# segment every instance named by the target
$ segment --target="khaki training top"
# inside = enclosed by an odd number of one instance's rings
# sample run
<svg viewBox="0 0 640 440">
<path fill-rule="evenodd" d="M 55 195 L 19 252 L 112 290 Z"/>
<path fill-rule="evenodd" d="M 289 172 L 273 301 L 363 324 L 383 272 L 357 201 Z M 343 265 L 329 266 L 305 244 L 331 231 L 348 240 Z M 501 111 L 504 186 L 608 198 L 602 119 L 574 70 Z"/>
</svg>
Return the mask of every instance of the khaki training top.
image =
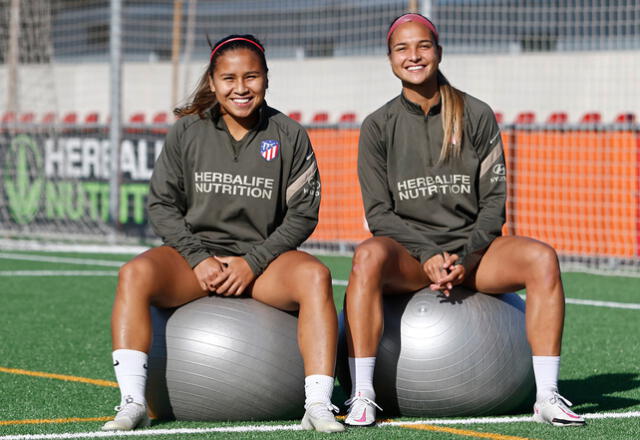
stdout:
<svg viewBox="0 0 640 440">
<path fill-rule="evenodd" d="M 240 141 L 235 141 L 229 133 L 217 107 L 207 111 L 204 120 L 197 115 L 189 115 L 178 120 L 169 131 L 164 147 L 155 165 L 151 180 L 148 206 L 151 225 L 166 245 L 175 247 L 193 268 L 203 260 L 214 255 L 244 257 L 257 277 L 279 255 L 298 246 L 311 235 L 317 224 L 320 201 L 320 179 L 314 154 L 308 136 L 301 126 L 265 103 L 261 109 L 259 123 Z"/>
<path fill-rule="evenodd" d="M 457 253 L 468 270 L 475 267 L 484 251 L 493 240 L 500 235 L 505 218 L 506 182 L 503 149 L 499 129 L 493 112 L 488 105 L 469 95 L 464 96 L 464 130 L 461 157 L 438 166 L 443 136 L 441 105 L 435 105 L 426 116 L 420 107 L 401 95 L 387 103 L 366 118 L 361 128 L 358 159 L 358 171 L 368 225 L 373 235 L 394 238 L 422 263 L 442 251 Z"/>
</svg>

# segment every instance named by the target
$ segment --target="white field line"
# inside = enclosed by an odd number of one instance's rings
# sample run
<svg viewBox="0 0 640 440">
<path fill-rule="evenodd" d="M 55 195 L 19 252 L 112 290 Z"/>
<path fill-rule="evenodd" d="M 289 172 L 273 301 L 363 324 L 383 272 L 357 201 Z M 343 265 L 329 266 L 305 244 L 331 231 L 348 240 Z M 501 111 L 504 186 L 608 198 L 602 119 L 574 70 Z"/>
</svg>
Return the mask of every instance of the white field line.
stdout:
<svg viewBox="0 0 640 440">
<path fill-rule="evenodd" d="M 287 425 L 249 425 L 203 428 L 150 429 L 145 429 L 133 431 L 107 432 L 98 431 L 94 432 L 76 432 L 45 434 L 24 434 L 0 436 L 0 440 L 44 440 L 93 438 L 128 437 L 160 435 L 176 435 L 201 434 L 224 432 L 238 432 L 242 433 L 253 432 L 295 431 L 302 430 L 300 424 L 289 424 Z M 434 419 L 406 421 L 399 421 L 381 422 L 377 426 L 381 428 L 389 426 L 398 427 L 416 425 L 463 425 L 532 422 L 532 417 L 498 417 L 455 419 Z M 595 413 L 583 415 L 587 420 L 629 418 L 640 417 L 640 411 L 621 413 Z"/>
<path fill-rule="evenodd" d="M 252 425 L 209 428 L 187 428 L 165 429 L 146 429 L 131 431 L 108 431 L 82 432 L 47 434 L 28 434 L 0 436 L 0 440 L 37 440 L 60 439 L 99 438 L 124 437 L 149 436 L 158 435 L 176 435 L 199 434 L 226 432 L 263 432 L 286 431 L 293 431 L 302 430 L 301 425 Z"/>
<path fill-rule="evenodd" d="M 609 308 L 630 309 L 636 309 L 640 310 L 640 304 L 634 303 L 626 303 L 606 301 L 592 300 L 575 299 L 571 298 L 565 298 L 565 303 L 570 304 L 581 305 L 585 305 Z M 526 295 L 519 295 L 524 299 L 526 299 Z"/>
<path fill-rule="evenodd" d="M 54 263 L 62 263 L 82 265 L 118 267 L 122 266 L 124 262 L 106 260 L 86 259 L 25 254 L 0 253 L 0 259 L 47 262 Z M 24 271 L 0 271 L 0 276 L 113 276 L 117 276 L 117 272 L 101 271 L 94 271 L 90 272 L 80 271 Z M 571 304 L 624 309 L 640 309 L 640 304 L 605 301 L 566 298 L 566 303 Z M 337 279 L 332 281 L 334 286 L 345 286 L 348 284 L 347 280 L 341 280 Z"/>
<path fill-rule="evenodd" d="M 73 277 L 84 276 L 100 276 L 113 277 L 118 275 L 118 271 L 75 271 L 61 270 L 57 271 L 53 270 L 16 270 L 14 271 L 0 271 L 0 277 L 5 276 L 10 277 L 21 276 L 28 277 L 51 276 L 69 276 Z"/>
<path fill-rule="evenodd" d="M 125 262 L 115 261 L 80 258 L 60 257 L 39 255 L 4 253 L 0 252 L 0 259 L 27 261 L 47 262 L 52 263 L 64 263 L 81 265 L 100 266 L 118 267 L 122 266 Z"/>
<path fill-rule="evenodd" d="M 640 304 L 632 303 L 626 303 L 603 301 L 578 299 L 566 298 L 565 302 L 569 304 L 586 305 L 601 307 L 617 308 L 626 309 L 633 309 L 640 310 Z"/>
<path fill-rule="evenodd" d="M 640 272 L 632 272 L 631 270 L 627 270 L 627 271 L 615 268 L 607 269 L 603 269 L 591 268 L 580 265 L 570 264 L 564 264 L 560 263 L 561 273 L 581 273 L 593 275 L 606 276 L 611 276 L 633 278 L 640 278 Z"/>
<path fill-rule="evenodd" d="M 509 416 L 505 417 L 482 417 L 462 419 L 438 419 L 410 421 L 399 421 L 381 422 L 376 425 L 382 427 L 387 426 L 419 425 L 419 424 L 442 425 L 454 425 L 459 424 L 463 425 L 484 424 L 512 423 L 525 422 L 532 422 L 532 416 L 518 416 L 520 417 Z M 634 412 L 616 413 L 591 413 L 581 415 L 586 419 L 590 420 L 599 419 L 608 419 L 631 418 L 640 417 L 640 411 L 632 411 Z"/>
<path fill-rule="evenodd" d="M 18 251 L 33 251 L 56 252 L 90 253 L 101 254 L 138 254 L 150 249 L 146 246 L 118 245 L 108 244 L 72 244 L 50 243 L 35 241 L 22 240 L 0 239 L 0 249 Z"/>
</svg>

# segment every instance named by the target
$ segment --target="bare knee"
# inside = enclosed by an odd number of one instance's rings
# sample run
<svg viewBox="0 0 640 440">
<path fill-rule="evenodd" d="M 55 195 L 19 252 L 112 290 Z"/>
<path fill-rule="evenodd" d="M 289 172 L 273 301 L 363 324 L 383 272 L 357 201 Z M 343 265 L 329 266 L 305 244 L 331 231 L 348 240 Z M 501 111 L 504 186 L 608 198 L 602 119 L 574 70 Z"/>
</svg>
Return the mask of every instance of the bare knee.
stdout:
<svg viewBox="0 0 640 440">
<path fill-rule="evenodd" d="M 150 260 L 146 258 L 136 258 L 126 263 L 120 268 L 118 276 L 118 286 L 117 293 L 119 296 L 142 295 L 146 294 L 150 296 L 152 292 L 153 281 L 156 279 L 156 271 L 154 263 Z"/>
<path fill-rule="evenodd" d="M 298 297 L 299 303 L 308 299 L 333 302 L 331 272 L 324 264 L 317 260 L 309 260 L 299 263 L 296 267 L 295 274 L 297 279 L 297 283 L 300 287 Z"/>
<path fill-rule="evenodd" d="M 540 242 L 534 242 L 527 250 L 528 254 L 527 256 L 530 276 L 534 282 L 549 284 L 553 284 L 560 281 L 560 270 L 558 258 L 556 251 L 546 243 Z"/>
<path fill-rule="evenodd" d="M 379 278 L 382 271 L 389 256 L 389 250 L 383 240 L 368 240 L 357 247 L 354 253 L 352 261 L 352 276 L 365 279 Z"/>
<path fill-rule="evenodd" d="M 302 264 L 299 269 L 301 278 L 305 284 L 311 287 L 318 288 L 331 287 L 331 274 L 329 269 L 324 264 L 319 261 L 310 261 Z"/>
</svg>

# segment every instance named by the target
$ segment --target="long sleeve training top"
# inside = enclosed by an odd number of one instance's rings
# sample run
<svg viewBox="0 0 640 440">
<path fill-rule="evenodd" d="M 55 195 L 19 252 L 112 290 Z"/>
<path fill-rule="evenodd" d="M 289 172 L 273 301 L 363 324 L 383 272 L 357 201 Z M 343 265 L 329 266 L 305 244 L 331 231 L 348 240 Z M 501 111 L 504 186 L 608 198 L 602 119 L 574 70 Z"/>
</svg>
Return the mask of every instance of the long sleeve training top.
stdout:
<svg viewBox="0 0 640 440">
<path fill-rule="evenodd" d="M 395 239 L 422 263 L 442 251 L 459 254 L 461 263 L 469 270 L 475 266 L 490 243 L 500 235 L 505 219 L 506 185 L 504 154 L 500 132 L 493 112 L 488 105 L 469 95 L 464 96 L 464 130 L 461 158 L 453 158 L 443 164 L 438 164 L 443 138 L 441 106 L 436 104 L 426 116 L 420 106 L 408 100 L 401 94 L 367 117 L 361 128 L 358 157 L 358 171 L 367 221 L 371 232 L 376 236 L 385 236 Z"/>
<path fill-rule="evenodd" d="M 155 165 L 151 180 L 148 206 L 151 225 L 166 245 L 175 247 L 192 267 L 210 256 L 243 256 L 257 277 L 279 255 L 298 246 L 311 235 L 317 224 L 320 201 L 320 179 L 314 154 L 308 136 L 302 127 L 283 114 L 265 104 L 260 110 L 260 121 L 241 141 L 235 141 L 228 131 L 217 106 L 208 111 L 204 120 L 197 115 L 189 115 L 178 120 L 169 131 L 164 147 Z"/>
</svg>

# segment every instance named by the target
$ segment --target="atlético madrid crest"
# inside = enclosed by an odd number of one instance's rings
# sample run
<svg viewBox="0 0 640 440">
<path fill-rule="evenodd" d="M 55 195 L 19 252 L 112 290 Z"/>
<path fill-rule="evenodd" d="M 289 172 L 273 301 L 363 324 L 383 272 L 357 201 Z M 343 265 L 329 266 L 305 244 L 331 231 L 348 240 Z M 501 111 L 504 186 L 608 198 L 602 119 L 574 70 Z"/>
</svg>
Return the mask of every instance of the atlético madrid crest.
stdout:
<svg viewBox="0 0 640 440">
<path fill-rule="evenodd" d="M 270 161 L 274 159 L 278 156 L 279 148 L 279 142 L 276 140 L 263 140 L 260 145 L 260 153 L 266 161 Z"/>
</svg>

